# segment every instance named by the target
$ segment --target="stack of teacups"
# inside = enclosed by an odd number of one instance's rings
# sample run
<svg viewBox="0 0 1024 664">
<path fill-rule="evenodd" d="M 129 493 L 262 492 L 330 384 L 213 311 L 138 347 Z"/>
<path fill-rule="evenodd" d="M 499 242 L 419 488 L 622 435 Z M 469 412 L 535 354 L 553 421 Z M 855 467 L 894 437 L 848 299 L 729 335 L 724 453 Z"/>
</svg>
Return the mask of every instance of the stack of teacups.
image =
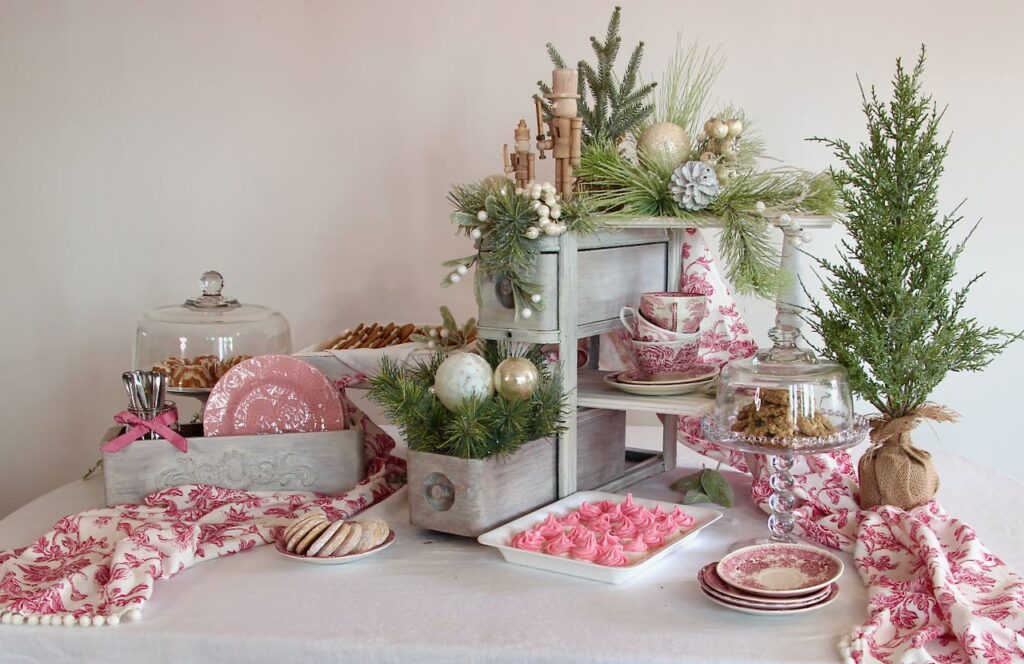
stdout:
<svg viewBox="0 0 1024 664">
<path fill-rule="evenodd" d="M 620 317 L 629 334 L 638 369 L 649 375 L 671 373 L 683 371 L 690 365 L 697 363 L 701 323 L 707 315 L 707 298 L 703 295 L 687 294 L 679 292 L 650 292 L 641 294 L 638 312 L 631 307 L 622 307 Z"/>
</svg>

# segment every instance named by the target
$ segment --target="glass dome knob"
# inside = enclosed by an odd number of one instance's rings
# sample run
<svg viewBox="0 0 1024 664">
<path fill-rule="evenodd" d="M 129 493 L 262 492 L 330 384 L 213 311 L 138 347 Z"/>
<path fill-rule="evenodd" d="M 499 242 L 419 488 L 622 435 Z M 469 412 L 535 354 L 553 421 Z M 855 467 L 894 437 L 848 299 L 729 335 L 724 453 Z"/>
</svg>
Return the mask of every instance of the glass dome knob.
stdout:
<svg viewBox="0 0 1024 664">
<path fill-rule="evenodd" d="M 218 272 L 214 270 L 204 272 L 200 280 L 200 284 L 203 296 L 219 296 L 222 291 L 224 283 L 223 276 Z"/>
<path fill-rule="evenodd" d="M 211 270 L 204 273 L 199 281 L 203 294 L 197 298 L 192 298 L 186 301 L 185 305 L 198 309 L 219 309 L 239 306 L 237 299 L 226 298 L 221 295 L 224 282 L 223 276 L 217 271 Z"/>
</svg>

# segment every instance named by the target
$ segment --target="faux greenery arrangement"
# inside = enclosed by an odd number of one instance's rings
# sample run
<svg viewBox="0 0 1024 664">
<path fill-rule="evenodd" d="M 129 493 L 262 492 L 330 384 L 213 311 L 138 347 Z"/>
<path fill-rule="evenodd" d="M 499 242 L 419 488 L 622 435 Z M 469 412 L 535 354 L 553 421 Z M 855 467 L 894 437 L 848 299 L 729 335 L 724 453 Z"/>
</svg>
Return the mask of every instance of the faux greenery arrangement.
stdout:
<svg viewBox="0 0 1024 664">
<path fill-rule="evenodd" d="M 378 374 L 370 381 L 369 396 L 383 407 L 390 420 L 398 425 L 410 449 L 462 458 L 477 459 L 513 453 L 526 443 L 564 431 L 563 420 L 566 403 L 560 375 L 547 366 L 540 346 L 485 341 L 479 345 L 479 353 L 494 370 L 505 358 L 523 357 L 531 361 L 538 369 L 540 380 L 533 394 L 526 398 L 510 400 L 496 394 L 487 399 L 467 400 L 457 411 L 448 410 L 431 391 L 437 369 L 447 355 L 439 351 L 428 361 L 406 368 L 386 358 L 382 360 Z"/>
<path fill-rule="evenodd" d="M 860 460 L 861 505 L 866 508 L 888 503 L 908 510 L 931 500 L 939 484 L 929 453 L 913 446 L 909 432 L 923 420 L 955 421 L 956 413 L 927 399 L 949 372 L 982 370 L 1002 349 L 1022 336 L 982 325 L 963 312 L 968 293 L 979 274 L 957 289 L 953 287 L 957 261 L 972 230 L 956 244 L 950 237 L 963 218 L 956 209 L 945 215 L 938 213 L 937 189 L 950 141 L 938 138 L 941 114 L 931 96 L 920 91 L 926 53 L 923 47 L 916 65 L 909 73 L 897 59 L 891 102 L 881 102 L 873 86 L 868 94 L 861 89 L 863 110 L 867 120 L 867 139 L 855 148 L 841 139 L 812 138 L 829 146 L 843 166 L 831 172 L 847 211 L 845 226 L 849 234 L 838 260 L 817 259 L 829 304 L 814 300 L 806 318 L 824 342 L 823 354 L 848 369 L 852 389 L 880 412 L 870 436 L 874 446 Z"/>
<path fill-rule="evenodd" d="M 603 41 L 591 36 L 596 63 L 578 62 L 578 114 L 582 121 L 580 153 L 571 205 L 560 202 L 563 232 L 584 232 L 611 218 L 624 226 L 634 217 L 666 217 L 682 219 L 696 228 L 714 219 L 722 223 L 721 250 L 730 284 L 737 293 L 774 297 L 782 281 L 777 245 L 772 236 L 772 226 L 788 224 L 793 214 L 832 215 L 840 210 L 831 178 L 789 168 L 758 170 L 758 163 L 765 157 L 764 144 L 743 109 L 726 106 L 711 116 L 711 91 L 725 62 L 718 52 L 680 44 L 659 83 L 641 80 L 639 73 L 645 43 L 638 42 L 621 74 L 614 69 L 622 45 L 620 8 L 614 8 Z M 543 307 L 534 277 L 537 252 L 536 204 L 518 193 L 511 180 L 495 175 L 482 184 L 455 186 L 449 196 L 456 209 L 453 219 L 461 231 L 476 240 L 476 254 L 444 263 L 452 269 L 443 285 L 459 282 L 471 267 L 477 266 L 477 300 L 481 276 L 503 275 L 510 287 L 518 318 Z M 550 43 L 546 46 L 552 63 L 560 69 L 568 65 L 559 51 Z M 549 99 L 535 96 L 550 118 L 552 108 Z M 545 82 L 537 83 L 545 95 L 552 91 Z"/>
<path fill-rule="evenodd" d="M 641 40 L 634 49 L 621 77 L 615 73 L 614 66 L 622 41 L 619 31 L 621 20 L 621 7 L 615 7 L 608 25 L 604 42 L 591 35 L 590 42 L 597 60 L 594 66 L 582 60 L 576 65 L 580 75 L 578 80 L 579 116 L 584 121 L 583 144 L 610 141 L 618 143 L 642 124 L 655 111 L 648 99 L 657 84 L 652 82 L 644 83 L 639 79 L 639 67 L 643 56 L 644 44 Z M 546 44 L 551 63 L 558 68 L 568 68 L 565 60 L 552 44 Z M 543 81 L 537 81 L 543 95 L 551 94 L 551 87 Z M 550 115 L 550 104 L 543 96 L 538 96 L 547 114 Z"/>
<path fill-rule="evenodd" d="M 710 113 L 710 94 L 725 61 L 718 52 L 693 45 L 686 47 L 680 42 L 662 78 L 653 112 L 634 128 L 631 142 L 624 146 L 609 140 L 594 140 L 584 146 L 578 172 L 581 190 L 587 192 L 597 213 L 614 217 L 669 217 L 691 221 L 696 228 L 717 217 L 723 226 L 720 248 L 726 267 L 726 274 L 736 292 L 773 298 L 781 284 L 778 251 L 771 235 L 772 221 L 796 214 L 833 215 L 839 210 L 833 183 L 828 176 L 785 167 L 759 171 L 756 166 L 766 157 L 764 143 L 744 110 L 726 105 L 713 118 L 732 118 L 742 128 L 724 151 L 719 140 L 709 135 L 702 122 Z M 656 123 L 668 123 L 685 129 L 688 136 L 695 137 L 682 161 L 703 161 L 715 167 L 721 191 L 707 207 L 696 211 L 683 208 L 673 190 L 673 174 L 679 164 L 652 158 L 641 148 L 644 131 Z"/>
<path fill-rule="evenodd" d="M 481 278 L 501 275 L 511 290 L 517 315 L 531 316 L 533 310 L 542 310 L 545 304 L 540 298 L 540 285 L 532 281 L 539 250 L 536 240 L 539 236 L 537 228 L 538 217 L 530 191 L 515 191 L 514 182 L 487 180 L 479 183 L 454 185 L 448 197 L 456 210 L 451 216 L 459 231 L 475 241 L 475 254 L 444 262 L 445 267 L 454 268 L 441 284 L 446 287 L 459 282 L 469 269 L 476 266 L 475 293 L 479 304 Z M 560 223 L 566 225 L 563 232 L 592 233 L 598 225 L 586 196 L 576 196 L 570 201 L 558 201 Z"/>
</svg>

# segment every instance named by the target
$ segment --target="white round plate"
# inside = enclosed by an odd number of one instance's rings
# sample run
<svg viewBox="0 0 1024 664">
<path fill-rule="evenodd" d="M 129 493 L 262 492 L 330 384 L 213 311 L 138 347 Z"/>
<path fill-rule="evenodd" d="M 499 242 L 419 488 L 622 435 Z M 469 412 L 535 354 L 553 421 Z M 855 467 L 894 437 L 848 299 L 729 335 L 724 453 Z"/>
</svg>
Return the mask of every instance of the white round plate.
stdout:
<svg viewBox="0 0 1024 664">
<path fill-rule="evenodd" d="M 289 552 L 282 548 L 280 539 L 275 546 L 275 550 L 281 555 L 289 559 L 309 564 L 324 565 L 337 565 L 351 563 L 377 553 L 391 545 L 395 539 L 396 535 L 394 531 L 390 530 L 386 539 L 378 546 L 363 553 L 340 556 L 321 557 L 310 557 L 299 555 Z"/>
<path fill-rule="evenodd" d="M 717 375 L 703 381 L 677 384 L 643 384 L 623 383 L 616 380 L 617 374 L 613 373 L 605 376 L 604 382 L 627 393 L 645 396 L 674 396 L 687 394 L 700 391 L 715 383 Z"/>
<path fill-rule="evenodd" d="M 839 589 L 838 584 L 834 584 L 832 590 L 823 600 L 807 606 L 791 608 L 777 608 L 765 609 L 742 606 L 720 598 L 707 591 L 701 585 L 701 591 L 709 600 L 729 609 L 743 613 L 754 615 L 769 616 L 779 616 L 806 613 L 822 608 L 833 602 L 838 595 Z"/>
<path fill-rule="evenodd" d="M 683 367 L 676 371 L 665 373 L 647 374 L 640 370 L 624 371 L 617 374 L 617 382 L 642 385 L 674 385 L 685 383 L 704 382 L 718 375 L 720 370 L 717 365 L 694 363 Z"/>
<path fill-rule="evenodd" d="M 718 562 L 716 569 L 718 576 L 729 585 L 752 594 L 779 597 L 807 594 L 830 585 L 838 579 L 844 570 L 843 562 L 836 556 L 822 549 L 799 543 L 787 544 L 771 543 L 743 548 L 729 553 Z"/>
</svg>

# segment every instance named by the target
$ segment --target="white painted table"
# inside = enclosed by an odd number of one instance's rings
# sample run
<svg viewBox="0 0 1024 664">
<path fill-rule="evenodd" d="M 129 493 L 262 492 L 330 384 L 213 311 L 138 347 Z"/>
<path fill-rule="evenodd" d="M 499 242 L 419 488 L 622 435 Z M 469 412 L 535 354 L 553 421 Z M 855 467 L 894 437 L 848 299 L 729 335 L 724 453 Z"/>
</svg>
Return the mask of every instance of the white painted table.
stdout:
<svg viewBox="0 0 1024 664">
<path fill-rule="evenodd" d="M 713 605 L 701 596 L 694 577 L 698 568 L 722 555 L 733 540 L 765 532 L 765 517 L 748 499 L 749 481 L 730 473 L 740 503 L 689 547 L 676 553 L 648 573 L 617 587 L 506 564 L 495 551 L 468 540 L 415 529 L 408 524 L 405 490 L 367 512 L 386 518 L 398 532 L 395 545 L 380 555 L 352 565 L 333 567 L 307 566 L 284 559 L 268 547 L 200 564 L 172 579 L 158 582 L 140 623 L 98 629 L 0 626 L 0 662 L 126 661 L 179 662 L 548 662 L 568 663 L 623 662 L 837 662 L 835 643 L 849 627 L 865 618 L 866 594 L 848 556 L 839 600 L 819 612 L 801 616 L 766 618 L 744 615 Z M 1024 570 L 1024 512 L 992 507 L 1015 505 L 1024 493 L 1024 485 L 979 464 L 947 453 L 934 453 L 944 483 L 940 496 L 945 508 L 974 526 L 987 544 L 1016 570 Z M 102 480 L 72 483 L 46 495 L 0 521 L 0 549 L 24 545 L 50 527 L 60 516 L 103 504 Z M 649 478 L 632 488 L 640 496 L 672 500 L 668 482 L 700 465 L 701 457 L 682 450 L 678 471 Z M 648 446 L 657 447 L 659 432 L 655 428 L 637 427 L 629 432 L 633 439 L 641 429 Z"/>
</svg>

